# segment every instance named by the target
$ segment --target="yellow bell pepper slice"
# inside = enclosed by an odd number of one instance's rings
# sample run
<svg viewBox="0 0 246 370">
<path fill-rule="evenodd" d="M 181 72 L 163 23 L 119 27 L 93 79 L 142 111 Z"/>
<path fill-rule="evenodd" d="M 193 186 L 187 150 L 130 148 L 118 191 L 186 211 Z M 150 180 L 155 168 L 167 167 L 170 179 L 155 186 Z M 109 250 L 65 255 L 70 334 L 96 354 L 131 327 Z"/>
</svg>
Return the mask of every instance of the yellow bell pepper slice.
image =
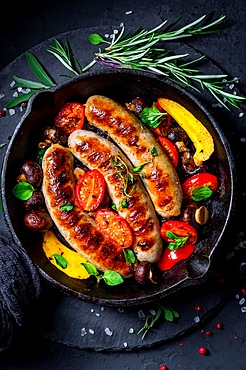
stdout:
<svg viewBox="0 0 246 370">
<path fill-rule="evenodd" d="M 193 143 L 195 147 L 196 151 L 193 157 L 196 165 L 199 166 L 203 162 L 209 159 L 214 150 L 214 142 L 212 136 L 202 123 L 189 112 L 188 110 L 178 103 L 169 99 L 165 98 L 159 98 L 158 101 L 160 105 L 166 112 L 170 114 L 173 118 L 185 131 Z"/>
<path fill-rule="evenodd" d="M 49 261 L 60 270 L 67 275 L 73 278 L 80 279 L 86 279 L 90 276 L 86 270 L 81 264 L 83 262 L 88 262 L 76 252 L 68 248 L 60 242 L 52 231 L 48 230 L 43 233 L 43 242 L 42 247 L 45 254 Z M 62 256 L 66 259 L 67 263 L 67 267 L 64 269 L 58 265 L 53 257 L 54 254 L 58 254 Z"/>
</svg>

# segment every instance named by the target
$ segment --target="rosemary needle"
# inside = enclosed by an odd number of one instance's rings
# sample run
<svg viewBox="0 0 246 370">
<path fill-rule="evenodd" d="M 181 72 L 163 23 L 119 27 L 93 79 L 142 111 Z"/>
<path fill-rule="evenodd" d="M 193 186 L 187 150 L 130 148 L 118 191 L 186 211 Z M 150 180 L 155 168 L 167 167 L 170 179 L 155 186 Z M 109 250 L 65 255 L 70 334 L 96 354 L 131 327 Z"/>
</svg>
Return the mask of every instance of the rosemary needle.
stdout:
<svg viewBox="0 0 246 370">
<path fill-rule="evenodd" d="M 109 45 L 102 51 L 100 48 L 95 55 L 95 61 L 107 67 L 133 69 L 147 71 L 162 75 L 185 87 L 195 89 L 198 93 L 206 89 L 222 105 L 229 110 L 228 104 L 240 109 L 238 103 L 242 103 L 246 97 L 238 95 L 225 91 L 225 86 L 232 82 L 238 82 L 237 78 L 231 81 L 227 81 L 228 74 L 203 74 L 193 66 L 205 58 L 204 56 L 185 63 L 184 58 L 189 57 L 188 53 L 184 54 L 172 55 L 161 46 L 164 41 L 175 40 L 190 37 L 196 35 L 202 35 L 217 32 L 219 32 L 224 25 L 225 16 L 221 16 L 217 19 L 209 23 L 206 23 L 210 14 L 206 14 L 194 21 L 176 30 L 165 32 L 174 26 L 180 21 L 181 17 L 175 21 L 164 30 L 161 29 L 168 24 L 166 20 L 156 27 L 148 31 L 142 28 L 140 28 L 131 35 L 125 33 L 125 29 L 123 25 L 119 34 L 114 32 L 110 42 L 97 34 L 92 34 L 88 36 L 89 41 L 95 45 L 104 43 Z"/>
</svg>

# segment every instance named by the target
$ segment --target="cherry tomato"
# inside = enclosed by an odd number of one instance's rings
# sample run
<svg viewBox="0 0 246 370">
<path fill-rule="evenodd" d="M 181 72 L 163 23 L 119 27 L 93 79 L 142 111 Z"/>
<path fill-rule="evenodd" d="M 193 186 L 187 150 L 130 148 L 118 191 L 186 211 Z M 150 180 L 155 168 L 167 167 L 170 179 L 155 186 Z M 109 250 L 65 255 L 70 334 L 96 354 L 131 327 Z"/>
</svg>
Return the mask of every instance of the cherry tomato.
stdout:
<svg viewBox="0 0 246 370">
<path fill-rule="evenodd" d="M 178 237 L 184 237 L 188 236 L 187 244 L 195 244 L 197 240 L 198 235 L 196 229 L 191 225 L 183 221 L 173 220 L 168 220 L 170 221 L 165 221 L 161 226 L 161 235 L 163 239 L 170 243 L 170 242 L 174 242 L 174 240 L 168 237 L 166 233 L 168 232 L 172 232 L 174 234 Z"/>
<path fill-rule="evenodd" d="M 91 211 L 95 210 L 99 206 L 102 201 L 104 197 L 105 189 L 105 180 L 102 174 L 98 170 L 94 169 L 95 170 L 90 170 L 83 175 L 79 180 L 76 185 L 76 190 L 75 188 L 77 202 L 79 206 L 82 210 Z"/>
<path fill-rule="evenodd" d="M 110 239 L 115 242 L 123 248 L 127 248 L 130 247 L 133 241 L 133 234 L 131 229 L 129 225 L 125 219 L 113 211 L 105 208 L 98 210 L 95 214 L 95 220 L 97 225 L 104 235 Z"/>
<path fill-rule="evenodd" d="M 179 261 L 187 259 L 193 252 L 195 250 L 196 246 L 192 244 L 185 244 L 184 246 L 179 248 L 176 250 L 171 250 L 167 247 L 164 251 L 159 261 L 158 262 L 158 267 L 163 271 L 171 269 L 174 265 L 178 263 Z"/>
<path fill-rule="evenodd" d="M 68 102 L 61 108 L 58 114 L 55 118 L 54 124 L 63 131 L 64 134 L 68 135 L 72 133 L 74 131 L 83 127 L 85 116 L 85 108 L 83 104 L 76 102 Z"/>
<path fill-rule="evenodd" d="M 176 168 L 178 164 L 179 157 L 178 156 L 178 151 L 174 144 L 167 138 L 165 137 L 160 136 L 159 135 L 158 140 L 162 147 L 166 155 L 168 156 L 172 163 L 174 168 Z"/>
<path fill-rule="evenodd" d="M 212 190 L 212 193 L 216 191 L 218 187 L 218 180 L 216 176 L 212 174 L 204 172 L 205 173 L 200 173 L 192 176 L 190 177 L 186 180 L 185 181 L 182 186 L 183 192 L 185 198 L 189 198 L 191 193 L 194 188 L 201 186 L 206 186 Z"/>
</svg>

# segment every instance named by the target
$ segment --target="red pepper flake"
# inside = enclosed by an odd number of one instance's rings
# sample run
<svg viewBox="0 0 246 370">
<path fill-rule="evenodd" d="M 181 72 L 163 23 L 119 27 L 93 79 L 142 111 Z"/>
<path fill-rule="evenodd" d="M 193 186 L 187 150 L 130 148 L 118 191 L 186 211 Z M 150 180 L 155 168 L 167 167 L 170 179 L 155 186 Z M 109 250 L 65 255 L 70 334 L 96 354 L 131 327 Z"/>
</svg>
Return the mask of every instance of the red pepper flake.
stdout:
<svg viewBox="0 0 246 370">
<path fill-rule="evenodd" d="M 202 308 L 200 305 L 196 305 L 198 306 L 195 306 L 195 310 L 198 312 L 199 312 L 203 309 Z"/>
<path fill-rule="evenodd" d="M 199 353 L 203 355 L 205 355 L 209 352 L 208 351 L 206 347 L 200 347 L 199 349 Z"/>
<path fill-rule="evenodd" d="M 6 111 L 2 109 L 0 109 L 0 117 L 5 117 L 6 115 Z"/>
<path fill-rule="evenodd" d="M 223 329 L 223 324 L 220 322 L 219 322 L 216 324 L 216 328 L 219 329 Z"/>
<path fill-rule="evenodd" d="M 179 346 L 183 347 L 184 345 L 184 343 L 179 343 Z"/>
<path fill-rule="evenodd" d="M 242 294 L 246 296 L 246 289 L 244 288 L 241 289 Z"/>
<path fill-rule="evenodd" d="M 160 365 L 160 366 L 159 370 L 168 370 L 167 366 L 163 365 Z"/>
<path fill-rule="evenodd" d="M 206 331 L 205 335 L 206 334 L 208 336 L 212 336 L 213 334 L 210 330 Z"/>
</svg>

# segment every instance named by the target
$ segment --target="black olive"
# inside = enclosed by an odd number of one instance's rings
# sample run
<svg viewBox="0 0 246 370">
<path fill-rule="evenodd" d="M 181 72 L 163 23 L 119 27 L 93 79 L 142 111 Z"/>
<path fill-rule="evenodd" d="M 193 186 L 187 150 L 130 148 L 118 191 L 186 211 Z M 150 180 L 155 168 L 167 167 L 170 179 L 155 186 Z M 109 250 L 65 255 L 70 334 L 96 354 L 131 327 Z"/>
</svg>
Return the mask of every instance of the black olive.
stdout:
<svg viewBox="0 0 246 370">
<path fill-rule="evenodd" d="M 38 187 L 41 185 L 42 177 L 42 171 L 41 166 L 36 162 L 31 160 L 27 160 L 22 166 L 20 172 L 25 175 L 26 181 L 32 185 L 36 187 Z"/>
<path fill-rule="evenodd" d="M 24 223 L 27 228 L 33 231 L 44 232 L 42 231 L 48 230 L 53 226 L 53 222 L 51 218 L 48 213 L 43 210 L 39 209 L 37 210 L 32 210 L 27 213 L 24 218 Z"/>
<path fill-rule="evenodd" d="M 42 192 L 38 190 L 35 190 L 30 198 L 24 202 L 23 203 L 24 207 L 28 210 L 30 210 L 39 208 L 44 205 L 44 198 Z"/>
</svg>

